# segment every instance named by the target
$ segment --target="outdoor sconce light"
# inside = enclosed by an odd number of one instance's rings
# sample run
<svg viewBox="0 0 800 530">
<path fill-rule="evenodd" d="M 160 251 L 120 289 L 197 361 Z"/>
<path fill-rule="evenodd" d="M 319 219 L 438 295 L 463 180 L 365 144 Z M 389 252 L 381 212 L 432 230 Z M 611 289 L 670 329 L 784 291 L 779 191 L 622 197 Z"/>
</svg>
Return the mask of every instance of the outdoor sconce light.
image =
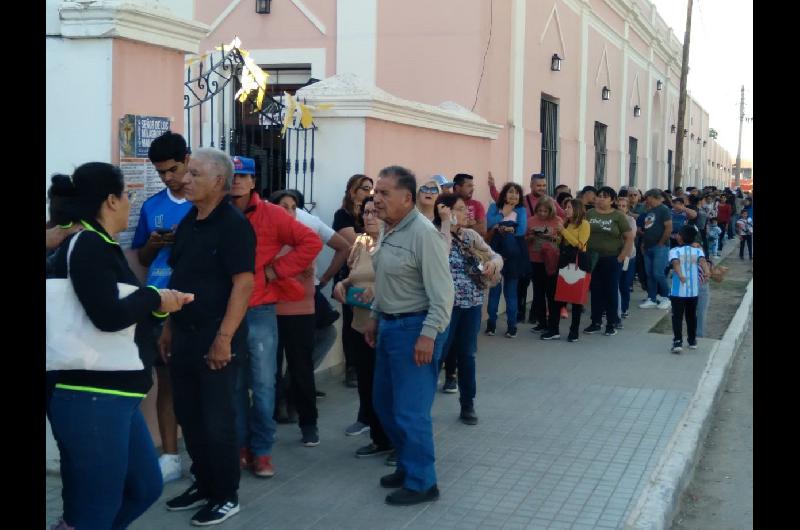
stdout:
<svg viewBox="0 0 800 530">
<path fill-rule="evenodd" d="M 707 141 L 705 140 L 704 139 L 702 145 L 705 147 L 707 145 Z"/>
<path fill-rule="evenodd" d="M 562 58 L 559 57 L 558 54 L 553 54 L 551 61 L 551 70 L 554 71 L 561 71 L 561 64 Z"/>
<path fill-rule="evenodd" d="M 676 131 L 676 125 L 672 124 L 674 125 L 671 125 L 671 133 L 675 133 Z"/>
<path fill-rule="evenodd" d="M 684 129 L 684 137 L 687 137 L 688 135 L 688 129 Z"/>
<path fill-rule="evenodd" d="M 657 80 L 657 86 L 656 84 L 657 91 L 661 91 L 663 88 L 663 83 L 661 80 Z"/>
<path fill-rule="evenodd" d="M 610 98 L 610 89 L 606 86 L 604 86 L 602 90 L 602 100 L 606 101 L 611 99 Z"/>
<path fill-rule="evenodd" d="M 640 117 L 641 115 L 641 109 L 639 105 L 636 105 L 633 110 L 633 113 L 634 117 Z"/>
<path fill-rule="evenodd" d="M 257 14 L 269 14 L 271 7 L 271 0 L 256 0 L 256 5 L 255 10 Z"/>
<path fill-rule="evenodd" d="M 698 146 L 701 142 L 701 138 L 699 137 L 698 136 L 697 140 Z"/>
</svg>

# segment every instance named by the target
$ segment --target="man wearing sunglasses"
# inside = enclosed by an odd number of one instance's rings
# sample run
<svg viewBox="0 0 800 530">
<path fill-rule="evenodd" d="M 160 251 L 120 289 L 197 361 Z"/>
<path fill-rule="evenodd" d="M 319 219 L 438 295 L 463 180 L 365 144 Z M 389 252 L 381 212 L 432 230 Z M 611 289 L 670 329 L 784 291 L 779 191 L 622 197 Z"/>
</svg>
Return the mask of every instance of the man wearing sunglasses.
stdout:
<svg viewBox="0 0 800 530">
<path fill-rule="evenodd" d="M 168 264 L 174 241 L 174 229 L 193 206 L 185 197 L 183 178 L 186 172 L 189 156 L 186 142 L 181 135 L 168 131 L 153 141 L 149 149 L 148 156 L 166 187 L 145 201 L 142 206 L 138 223 L 132 243 L 141 265 L 148 268 L 147 284 L 166 289 L 173 271 Z M 164 483 L 181 478 L 181 459 L 178 453 L 177 436 L 177 423 L 174 412 L 169 369 L 158 354 L 154 363 L 158 385 L 156 408 L 163 453 L 159 460 Z M 157 349 L 157 341 L 161 334 L 164 321 L 160 326 L 154 326 L 154 334 L 151 346 Z"/>
</svg>

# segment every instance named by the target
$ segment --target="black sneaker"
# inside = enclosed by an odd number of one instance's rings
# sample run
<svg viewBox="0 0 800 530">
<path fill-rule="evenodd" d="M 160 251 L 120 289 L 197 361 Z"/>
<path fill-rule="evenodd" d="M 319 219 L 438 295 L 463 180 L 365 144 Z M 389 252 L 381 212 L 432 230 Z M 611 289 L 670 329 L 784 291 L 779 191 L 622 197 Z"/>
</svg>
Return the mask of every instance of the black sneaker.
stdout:
<svg viewBox="0 0 800 530">
<path fill-rule="evenodd" d="M 380 481 L 380 485 L 385 488 L 399 488 L 403 486 L 404 480 L 406 475 L 404 471 L 398 470 L 390 474 L 381 477 Z"/>
<path fill-rule="evenodd" d="M 605 336 L 612 336 L 617 334 L 617 330 L 613 325 L 611 326 L 606 326 L 604 333 Z"/>
<path fill-rule="evenodd" d="M 301 431 L 302 433 L 302 444 L 306 447 L 313 447 L 318 446 L 320 442 L 317 427 L 313 426 L 303 427 Z"/>
<path fill-rule="evenodd" d="M 239 500 L 234 498 L 223 502 L 213 503 L 209 502 L 206 506 L 196 513 L 191 520 L 191 524 L 195 526 L 207 526 L 219 524 L 240 512 Z"/>
<path fill-rule="evenodd" d="M 543 333 L 540 337 L 541 340 L 556 340 L 560 339 L 560 334 L 557 332 L 548 332 L 550 331 Z"/>
<path fill-rule="evenodd" d="M 688 343 L 688 348 L 691 349 L 697 349 L 697 343 L 695 340 L 694 342 L 690 341 Z"/>
<path fill-rule="evenodd" d="M 539 323 L 537 323 L 534 328 L 531 329 L 531 332 L 535 333 L 539 333 L 547 331 L 547 327 Z"/>
<path fill-rule="evenodd" d="M 316 391 L 316 398 L 319 399 L 325 398 L 327 394 L 324 392 L 320 391 Z"/>
<path fill-rule="evenodd" d="M 570 331 L 567 338 L 568 342 L 578 342 L 579 338 L 579 334 L 578 330 L 570 330 Z"/>
<path fill-rule="evenodd" d="M 458 388 L 457 379 L 454 377 L 446 377 L 444 383 L 442 387 L 442 393 L 458 393 Z"/>
<path fill-rule="evenodd" d="M 588 334 L 593 334 L 602 329 L 602 325 L 593 323 L 582 331 L 585 333 Z"/>
<path fill-rule="evenodd" d="M 181 494 L 171 499 L 166 502 L 166 509 L 170 511 L 179 511 L 193 509 L 207 504 L 209 500 L 207 496 L 201 494 L 195 482 L 190 487 Z"/>
<path fill-rule="evenodd" d="M 371 444 L 365 446 L 358 449 L 355 454 L 357 458 L 360 458 L 376 456 L 392 452 L 392 447 L 380 447 L 373 443 L 369 443 Z"/>
<path fill-rule="evenodd" d="M 673 340 L 673 345 L 671 349 L 671 353 L 677 354 L 681 353 L 682 349 L 682 340 Z"/>
<path fill-rule="evenodd" d="M 439 492 L 438 487 L 435 485 L 428 490 L 418 492 L 402 488 L 386 496 L 386 503 L 392 505 L 399 505 L 404 506 L 418 504 L 424 502 L 429 502 L 438 500 L 439 496 Z"/>
<path fill-rule="evenodd" d="M 505 334 L 506 339 L 507 338 L 516 338 L 517 336 L 517 329 L 518 328 L 514 327 L 513 328 L 509 328 Z"/>
<path fill-rule="evenodd" d="M 486 328 L 485 333 L 488 336 L 494 336 L 496 333 L 496 325 L 494 322 L 488 321 L 487 320 L 487 324 Z"/>
<path fill-rule="evenodd" d="M 629 313 L 628 311 L 621 313 L 621 317 L 624 319 L 628 318 L 630 314 Z"/>
<path fill-rule="evenodd" d="M 478 418 L 473 407 L 466 408 L 462 407 L 460 415 L 460 419 L 464 424 L 469 425 L 476 425 L 478 421 Z"/>
<path fill-rule="evenodd" d="M 397 465 L 397 461 L 398 459 L 396 450 L 392 450 L 387 457 L 385 461 L 385 465 L 391 467 L 396 467 Z"/>
</svg>

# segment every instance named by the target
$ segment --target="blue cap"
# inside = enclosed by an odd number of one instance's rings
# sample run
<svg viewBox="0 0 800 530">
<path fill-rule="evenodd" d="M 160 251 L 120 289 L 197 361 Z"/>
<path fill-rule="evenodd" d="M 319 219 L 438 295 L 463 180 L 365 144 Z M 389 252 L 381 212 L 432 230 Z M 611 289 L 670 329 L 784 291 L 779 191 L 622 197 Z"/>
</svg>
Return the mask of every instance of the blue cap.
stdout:
<svg viewBox="0 0 800 530">
<path fill-rule="evenodd" d="M 233 163 L 234 167 L 234 174 L 240 174 L 255 175 L 255 164 L 254 159 L 250 158 L 237 156 L 233 156 L 231 159 Z"/>
<path fill-rule="evenodd" d="M 453 186 L 453 183 L 448 180 L 444 175 L 438 174 L 437 175 L 433 175 L 430 180 L 432 180 L 436 182 L 440 187 L 449 187 Z"/>
</svg>

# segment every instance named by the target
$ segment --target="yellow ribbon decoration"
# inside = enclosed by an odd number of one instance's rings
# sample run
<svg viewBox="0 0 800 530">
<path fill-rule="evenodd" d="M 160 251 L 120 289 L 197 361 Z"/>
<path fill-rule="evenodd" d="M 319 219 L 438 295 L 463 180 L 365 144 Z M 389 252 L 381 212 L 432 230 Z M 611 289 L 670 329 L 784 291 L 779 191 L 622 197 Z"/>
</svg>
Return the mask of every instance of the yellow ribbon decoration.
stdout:
<svg viewBox="0 0 800 530">
<path fill-rule="evenodd" d="M 292 95 L 287 92 L 283 92 L 286 99 L 286 113 L 284 118 L 283 125 L 281 132 L 281 135 L 284 136 L 287 128 L 291 126 L 294 121 L 295 114 L 297 107 L 297 103 L 295 99 Z"/>
</svg>

